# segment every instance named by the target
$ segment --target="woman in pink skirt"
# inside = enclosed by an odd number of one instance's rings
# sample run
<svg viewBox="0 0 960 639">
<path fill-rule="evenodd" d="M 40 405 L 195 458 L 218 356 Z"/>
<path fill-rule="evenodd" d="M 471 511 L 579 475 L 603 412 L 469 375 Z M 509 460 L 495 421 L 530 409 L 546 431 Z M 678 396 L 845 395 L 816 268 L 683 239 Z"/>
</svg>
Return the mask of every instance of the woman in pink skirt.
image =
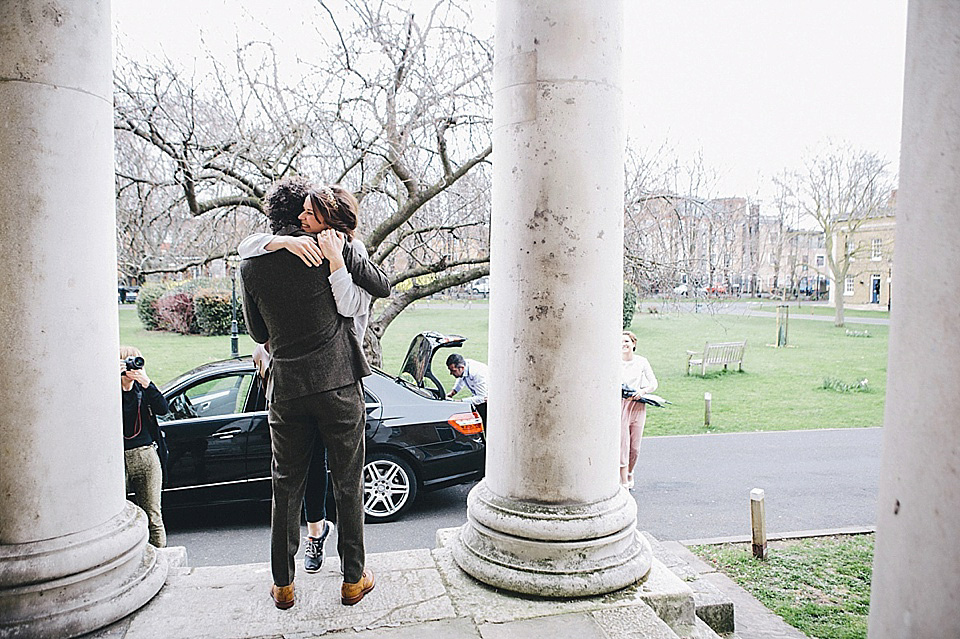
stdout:
<svg viewBox="0 0 960 639">
<path fill-rule="evenodd" d="M 625 330 L 622 334 L 621 353 L 622 357 L 621 368 L 621 383 L 636 391 L 633 396 L 623 398 L 621 406 L 621 440 L 620 463 L 620 482 L 626 489 L 634 488 L 634 468 L 638 459 L 641 440 L 645 421 L 646 405 L 639 400 L 644 395 L 657 390 L 658 382 L 647 359 L 635 353 L 637 341 L 636 334 Z"/>
</svg>

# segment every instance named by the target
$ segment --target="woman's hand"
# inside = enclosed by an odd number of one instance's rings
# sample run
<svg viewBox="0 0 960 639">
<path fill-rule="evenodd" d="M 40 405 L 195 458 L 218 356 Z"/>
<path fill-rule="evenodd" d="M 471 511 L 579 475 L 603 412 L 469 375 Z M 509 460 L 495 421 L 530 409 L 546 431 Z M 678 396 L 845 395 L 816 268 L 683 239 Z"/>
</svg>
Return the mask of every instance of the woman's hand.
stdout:
<svg viewBox="0 0 960 639">
<path fill-rule="evenodd" d="M 139 369 L 126 371 L 126 375 L 128 379 L 131 379 L 137 382 L 143 387 L 145 388 L 150 385 L 151 381 L 146 374 L 144 369 Z"/>
<path fill-rule="evenodd" d="M 345 265 L 342 255 L 345 241 L 342 235 L 334 229 L 325 229 L 318 234 L 317 240 L 321 251 L 324 257 L 329 260 L 331 273 L 344 267 Z"/>
<path fill-rule="evenodd" d="M 317 242 L 312 237 L 306 236 L 278 236 L 268 244 L 267 248 L 271 250 L 282 248 L 296 255 L 309 267 L 319 266 L 322 262 L 324 256 Z"/>
</svg>

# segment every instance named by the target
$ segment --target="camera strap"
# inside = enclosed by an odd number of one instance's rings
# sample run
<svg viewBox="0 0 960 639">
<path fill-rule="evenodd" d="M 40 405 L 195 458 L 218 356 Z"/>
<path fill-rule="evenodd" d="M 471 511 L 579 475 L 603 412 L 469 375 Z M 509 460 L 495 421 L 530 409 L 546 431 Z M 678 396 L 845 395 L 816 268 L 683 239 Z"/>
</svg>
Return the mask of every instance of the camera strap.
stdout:
<svg viewBox="0 0 960 639">
<path fill-rule="evenodd" d="M 137 392 L 137 404 L 136 419 L 133 434 L 129 437 L 124 434 L 124 440 L 131 440 L 139 436 L 142 430 L 142 417 L 141 412 L 142 392 Z"/>
</svg>

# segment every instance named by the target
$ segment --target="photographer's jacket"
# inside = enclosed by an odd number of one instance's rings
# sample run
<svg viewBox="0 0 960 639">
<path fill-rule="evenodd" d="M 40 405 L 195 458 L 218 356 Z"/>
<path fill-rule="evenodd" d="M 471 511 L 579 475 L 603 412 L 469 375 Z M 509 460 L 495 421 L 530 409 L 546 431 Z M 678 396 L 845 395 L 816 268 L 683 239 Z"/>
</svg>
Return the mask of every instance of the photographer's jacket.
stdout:
<svg viewBox="0 0 960 639">
<path fill-rule="evenodd" d="M 165 465 L 167 456 L 167 449 L 159 428 L 156 415 L 163 415 L 169 412 L 168 403 L 154 383 L 145 388 L 135 381 L 130 391 L 122 391 L 124 449 L 128 450 L 156 443 L 161 463 Z"/>
</svg>

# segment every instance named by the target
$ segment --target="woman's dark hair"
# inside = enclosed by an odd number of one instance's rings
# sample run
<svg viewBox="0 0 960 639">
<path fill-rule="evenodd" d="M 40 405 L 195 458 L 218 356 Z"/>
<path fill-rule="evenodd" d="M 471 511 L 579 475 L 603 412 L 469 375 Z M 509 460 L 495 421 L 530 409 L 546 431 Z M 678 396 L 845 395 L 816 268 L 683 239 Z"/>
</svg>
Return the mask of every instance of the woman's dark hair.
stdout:
<svg viewBox="0 0 960 639">
<path fill-rule="evenodd" d="M 292 176 L 283 178 L 271 185 L 263 199 L 264 212 L 270 220 L 272 233 L 276 233 L 286 226 L 292 225 L 299 228 L 300 224 L 298 217 L 303 210 L 303 204 L 312 187 L 311 183 L 305 178 L 301 176 Z"/>
<path fill-rule="evenodd" d="M 351 192 L 337 185 L 326 187 L 315 187 L 310 189 L 309 194 L 313 210 L 323 216 L 323 221 L 330 227 L 346 234 L 349 238 L 353 239 L 358 223 L 358 213 L 359 205 L 357 200 Z"/>
</svg>

